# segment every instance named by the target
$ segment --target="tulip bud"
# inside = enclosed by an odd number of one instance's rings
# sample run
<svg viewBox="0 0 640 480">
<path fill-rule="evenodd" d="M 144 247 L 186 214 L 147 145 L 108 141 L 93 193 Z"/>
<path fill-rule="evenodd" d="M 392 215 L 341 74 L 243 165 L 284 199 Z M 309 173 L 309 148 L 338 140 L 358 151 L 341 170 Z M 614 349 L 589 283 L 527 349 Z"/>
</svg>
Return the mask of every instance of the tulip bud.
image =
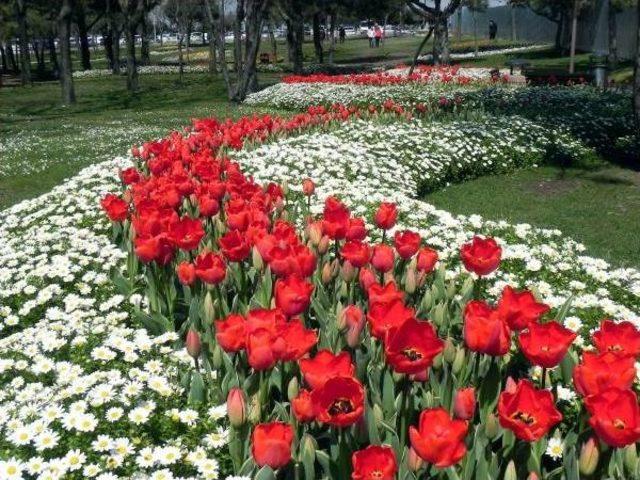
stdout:
<svg viewBox="0 0 640 480">
<path fill-rule="evenodd" d="M 290 220 L 289 219 L 289 212 L 286 210 L 284 210 L 284 203 L 280 214 L 280 219 L 286 221 Z"/>
<path fill-rule="evenodd" d="M 355 278 L 356 274 L 356 270 L 353 266 L 349 261 L 345 261 L 342 265 L 341 269 L 340 270 L 340 275 L 343 280 L 348 283 L 349 283 Z"/>
<path fill-rule="evenodd" d="M 246 420 L 246 402 L 245 395 L 242 389 L 235 387 L 229 390 L 227 398 L 227 414 L 231 425 L 237 428 L 243 425 Z"/>
<path fill-rule="evenodd" d="M 328 251 L 330 243 L 330 239 L 328 236 L 324 235 L 320 240 L 317 247 L 318 253 L 321 255 L 323 255 Z"/>
<path fill-rule="evenodd" d="M 212 364 L 215 370 L 217 370 L 221 368 L 223 364 L 223 352 L 221 348 L 218 344 L 216 344 L 213 349 L 212 362 Z"/>
<path fill-rule="evenodd" d="M 434 406 L 434 399 L 433 395 L 431 391 L 428 391 L 423 395 L 425 407 L 430 408 Z"/>
<path fill-rule="evenodd" d="M 331 267 L 329 263 L 325 263 L 322 268 L 321 275 L 321 279 L 322 283 L 326 285 L 327 284 L 332 280 L 332 276 Z"/>
<path fill-rule="evenodd" d="M 394 282 L 395 280 L 394 276 L 392 271 L 389 271 L 385 273 L 383 279 L 384 279 L 384 283 L 386 284 L 390 282 Z"/>
<path fill-rule="evenodd" d="M 445 342 L 444 350 L 443 353 L 444 359 L 447 363 L 451 363 L 454 361 L 456 354 L 456 349 L 453 342 L 451 338 L 447 338 Z"/>
<path fill-rule="evenodd" d="M 342 282 L 340 286 L 340 288 L 339 293 L 340 297 L 347 298 L 348 296 L 349 290 L 348 285 L 346 282 Z"/>
<path fill-rule="evenodd" d="M 638 461 L 638 456 L 635 444 L 630 444 L 624 448 L 624 464 L 627 469 L 629 473 L 633 474 L 635 473 Z"/>
<path fill-rule="evenodd" d="M 485 428 L 485 432 L 486 436 L 490 439 L 494 439 L 498 435 L 499 431 L 499 425 L 497 417 L 493 413 L 489 413 L 486 419 Z"/>
<path fill-rule="evenodd" d="M 597 467 L 599 459 L 599 453 L 597 441 L 594 437 L 590 437 L 582 446 L 579 458 L 579 469 L 580 473 L 587 476 L 593 474 Z"/>
<path fill-rule="evenodd" d="M 321 226 L 317 223 L 312 223 L 308 225 L 308 237 L 314 247 L 318 247 L 322 239 L 322 231 Z"/>
<path fill-rule="evenodd" d="M 372 284 L 376 284 L 376 279 L 374 273 L 368 268 L 361 268 L 359 274 L 359 282 L 362 289 L 366 292 Z"/>
<path fill-rule="evenodd" d="M 508 464 L 505 473 L 504 478 L 503 476 L 504 480 L 518 480 L 517 477 L 517 473 L 514 461 L 512 459 Z"/>
<path fill-rule="evenodd" d="M 261 404 L 258 392 L 251 397 L 251 401 L 249 409 L 248 419 L 250 423 L 255 425 L 259 423 L 261 419 Z"/>
<path fill-rule="evenodd" d="M 429 311 L 433 305 L 433 296 L 431 292 L 427 289 L 423 297 L 421 306 L 424 311 Z"/>
<path fill-rule="evenodd" d="M 456 294 L 457 290 L 456 287 L 455 282 L 451 281 L 448 285 L 446 291 L 447 298 L 450 300 L 454 298 Z"/>
<path fill-rule="evenodd" d="M 341 302 L 338 302 L 336 306 L 336 321 L 338 330 L 342 330 L 346 328 L 347 324 L 347 320 L 345 314 L 345 309 L 343 306 Z"/>
<path fill-rule="evenodd" d="M 287 391 L 287 395 L 290 402 L 295 398 L 298 396 L 299 390 L 299 383 L 297 377 L 293 377 L 290 381 L 288 385 Z"/>
<path fill-rule="evenodd" d="M 410 448 L 407 457 L 407 465 L 409 470 L 414 473 L 418 471 L 422 468 L 424 462 L 420 456 L 416 453 L 412 446 Z"/>
<path fill-rule="evenodd" d="M 452 371 L 454 374 L 458 374 L 461 370 L 464 365 L 465 361 L 465 350 L 462 348 L 458 348 L 452 365 Z"/>
<path fill-rule="evenodd" d="M 300 442 L 301 448 L 302 457 L 308 461 L 311 465 L 315 461 L 317 446 L 315 439 L 309 434 L 304 434 Z"/>
<path fill-rule="evenodd" d="M 454 409 L 453 409 L 455 417 L 462 420 L 470 420 L 474 417 L 476 405 L 475 390 L 472 386 L 467 388 L 460 389 L 455 393 L 454 402 Z"/>
<path fill-rule="evenodd" d="M 346 337 L 347 343 L 350 347 L 355 348 L 359 345 L 361 333 L 365 325 L 365 317 L 361 309 L 353 304 L 344 309 L 343 314 L 345 325 L 347 328 Z"/>
<path fill-rule="evenodd" d="M 226 225 L 221 220 L 219 216 L 220 215 L 216 216 L 215 227 L 216 232 L 220 235 L 223 235 L 226 231 Z"/>
<path fill-rule="evenodd" d="M 411 265 L 407 269 L 405 277 L 405 291 L 410 294 L 414 293 L 417 287 L 417 281 L 415 268 L 411 268 Z"/>
<path fill-rule="evenodd" d="M 253 267 L 257 270 L 262 270 L 264 266 L 264 262 L 256 246 L 255 248 L 255 245 L 252 249 L 252 263 Z"/>
<path fill-rule="evenodd" d="M 197 359 L 200 355 L 201 351 L 201 344 L 199 335 L 194 329 L 189 329 L 186 336 L 186 341 L 185 343 L 187 352 L 193 359 Z"/>
<path fill-rule="evenodd" d="M 303 194 L 306 196 L 312 196 L 315 190 L 315 185 L 313 181 L 312 180 L 307 178 L 307 179 L 303 180 L 302 185 Z"/>
<path fill-rule="evenodd" d="M 374 403 L 372 410 L 376 425 L 381 425 L 381 424 L 384 420 L 384 414 L 382 408 L 376 403 L 375 405 Z"/>
<path fill-rule="evenodd" d="M 530 472 L 527 478 L 527 480 L 539 480 L 539 477 L 536 472 Z"/>
<path fill-rule="evenodd" d="M 434 357 L 432 364 L 433 368 L 438 370 L 442 367 L 443 361 L 443 355 L 444 354 L 440 353 Z"/>
<path fill-rule="evenodd" d="M 208 291 L 205 296 L 203 307 L 205 319 L 209 321 L 215 318 L 215 309 L 213 299 L 210 291 Z"/>
</svg>

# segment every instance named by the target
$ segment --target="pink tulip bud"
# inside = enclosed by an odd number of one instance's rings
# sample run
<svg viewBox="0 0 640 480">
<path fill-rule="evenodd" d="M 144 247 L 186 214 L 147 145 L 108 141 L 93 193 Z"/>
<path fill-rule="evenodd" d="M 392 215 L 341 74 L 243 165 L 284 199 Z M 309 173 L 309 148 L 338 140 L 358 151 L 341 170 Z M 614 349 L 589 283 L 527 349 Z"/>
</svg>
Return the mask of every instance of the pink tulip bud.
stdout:
<svg viewBox="0 0 640 480">
<path fill-rule="evenodd" d="M 582 445 L 578 463 L 579 465 L 579 470 L 583 475 L 588 476 L 594 473 L 597 467 L 599 460 L 599 456 L 598 441 L 593 437 L 591 437 Z"/>
<path fill-rule="evenodd" d="M 189 329 L 187 333 L 186 340 L 186 349 L 190 356 L 196 360 L 199 356 L 201 351 L 201 344 L 199 335 L 194 329 Z"/>
<path fill-rule="evenodd" d="M 506 381 L 504 391 L 508 393 L 513 393 L 517 390 L 517 385 L 513 378 L 509 376 Z"/>
<path fill-rule="evenodd" d="M 308 179 L 303 180 L 302 185 L 303 192 L 305 196 L 312 196 L 315 190 L 315 185 L 313 181 L 312 180 L 307 178 Z"/>
<path fill-rule="evenodd" d="M 323 265 L 321 273 L 321 277 L 322 283 L 326 285 L 327 284 L 331 281 L 332 277 L 332 271 L 331 264 L 327 262 Z"/>
<path fill-rule="evenodd" d="M 408 452 L 407 461 L 408 467 L 410 471 L 415 472 L 419 471 L 422 467 L 424 462 L 421 457 L 417 454 L 415 450 L 411 447 Z"/>
<path fill-rule="evenodd" d="M 475 390 L 472 386 L 467 388 L 460 389 L 455 393 L 454 402 L 454 414 L 456 418 L 463 420 L 469 420 L 473 418 L 475 411 L 476 403 L 475 394 Z"/>
<path fill-rule="evenodd" d="M 227 412 L 229 420 L 232 426 L 239 427 L 245 423 L 247 411 L 246 410 L 246 399 L 243 390 L 237 387 L 233 387 L 229 392 L 227 399 Z"/>
<path fill-rule="evenodd" d="M 344 316 L 347 329 L 346 336 L 347 344 L 352 348 L 356 348 L 360 343 L 360 336 L 365 324 L 365 317 L 361 309 L 354 305 L 350 305 L 343 310 L 343 316 Z"/>
<path fill-rule="evenodd" d="M 534 472 L 530 472 L 527 478 L 527 480 L 539 480 L 539 476 Z"/>
<path fill-rule="evenodd" d="M 370 269 L 365 267 L 360 269 L 359 275 L 359 279 L 360 285 L 365 292 L 369 289 L 370 286 L 376 283 L 376 278 L 374 274 Z"/>
<path fill-rule="evenodd" d="M 355 278 L 356 274 L 356 270 L 353 266 L 349 261 L 344 261 L 344 262 L 341 267 L 340 274 L 341 278 L 346 282 L 349 283 Z"/>
<path fill-rule="evenodd" d="M 321 255 L 325 254 L 328 250 L 330 243 L 330 238 L 326 235 L 324 235 L 318 244 L 317 250 L 318 248 L 318 253 Z"/>
</svg>

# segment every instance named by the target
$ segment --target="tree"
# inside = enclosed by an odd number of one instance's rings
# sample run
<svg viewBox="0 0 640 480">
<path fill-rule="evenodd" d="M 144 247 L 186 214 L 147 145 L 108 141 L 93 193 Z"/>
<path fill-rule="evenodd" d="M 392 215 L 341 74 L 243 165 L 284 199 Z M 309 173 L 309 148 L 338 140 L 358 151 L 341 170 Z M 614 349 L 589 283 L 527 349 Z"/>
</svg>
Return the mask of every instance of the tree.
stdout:
<svg viewBox="0 0 640 480">
<path fill-rule="evenodd" d="M 76 99 L 73 81 L 70 42 L 71 19 L 73 12 L 73 0 L 62 0 L 61 7 L 58 16 L 58 32 L 60 43 L 60 82 L 62 90 L 62 102 L 66 105 L 75 103 Z"/>
<path fill-rule="evenodd" d="M 27 5 L 25 0 L 15 0 L 14 6 L 15 10 L 15 16 L 18 28 L 18 34 L 20 57 L 20 66 L 21 80 L 23 85 L 31 83 L 32 79 L 31 74 L 29 46 L 27 27 Z"/>
<path fill-rule="evenodd" d="M 572 0 L 528 0 L 529 8 L 537 14 L 544 17 L 557 24 L 555 39 L 555 50 L 562 51 L 564 44 L 563 39 L 568 32 L 568 27 L 567 23 L 571 16 Z"/>
<path fill-rule="evenodd" d="M 511 23 L 512 37 L 512 41 L 517 41 L 517 28 L 516 13 L 516 9 L 524 7 L 528 4 L 527 0 L 508 0 L 508 4 L 510 8 L 511 12 Z"/>
<path fill-rule="evenodd" d="M 303 63 L 304 59 L 303 55 L 304 29 L 304 8 L 307 3 L 303 0 L 278 0 L 275 5 L 283 18 L 284 18 L 287 29 L 286 38 L 288 49 L 288 56 L 289 60 L 292 65 L 292 69 L 295 74 L 301 74 L 303 71 Z"/>
<path fill-rule="evenodd" d="M 611 65 L 615 68 L 618 62 L 617 33 L 617 14 L 623 11 L 624 9 L 632 7 L 636 3 L 636 0 L 608 0 L 608 40 L 609 52 L 608 59 Z"/>
<path fill-rule="evenodd" d="M 570 58 L 569 73 L 575 73 L 575 62 L 576 46 L 577 38 L 578 18 L 582 10 L 586 8 L 592 4 L 593 0 L 573 0 L 572 18 L 571 37 Z"/>
<path fill-rule="evenodd" d="M 640 2 L 637 2 L 637 15 L 636 52 L 635 59 L 634 82 L 634 106 L 637 136 L 640 140 Z"/>
<path fill-rule="evenodd" d="M 460 9 L 464 6 L 466 6 L 472 14 L 473 25 L 474 47 L 474 53 L 477 58 L 479 51 L 478 36 L 477 13 L 484 11 L 488 8 L 488 0 L 463 0 Z"/>
<path fill-rule="evenodd" d="M 144 0 L 119 0 L 121 9 L 124 15 L 124 26 L 127 56 L 127 89 L 132 92 L 136 92 L 139 87 L 137 64 L 135 52 L 135 33 L 144 13 Z"/>
<path fill-rule="evenodd" d="M 446 7 L 442 9 L 442 0 L 434 0 L 434 6 L 430 6 L 421 0 L 407 0 L 410 9 L 425 19 L 430 24 L 433 29 L 434 42 L 433 49 L 433 61 L 437 64 L 441 62 L 448 63 L 449 59 L 448 30 L 448 19 L 460 6 L 462 0 L 450 0 Z"/>
<path fill-rule="evenodd" d="M 168 0 L 164 6 L 164 12 L 170 22 L 171 26 L 177 33 L 178 44 L 179 78 L 181 83 L 183 77 L 183 46 L 185 39 L 190 33 L 193 20 L 196 12 L 201 9 L 201 0 Z"/>
</svg>

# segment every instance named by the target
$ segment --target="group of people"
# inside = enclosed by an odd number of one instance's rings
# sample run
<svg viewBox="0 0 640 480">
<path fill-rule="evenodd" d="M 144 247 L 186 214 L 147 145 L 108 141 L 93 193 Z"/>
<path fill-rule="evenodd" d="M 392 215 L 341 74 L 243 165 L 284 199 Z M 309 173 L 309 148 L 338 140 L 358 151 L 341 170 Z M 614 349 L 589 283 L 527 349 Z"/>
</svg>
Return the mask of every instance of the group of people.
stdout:
<svg viewBox="0 0 640 480">
<path fill-rule="evenodd" d="M 373 26 L 369 26 L 367 29 L 367 37 L 369 40 L 369 44 L 370 48 L 378 48 L 380 45 L 384 36 L 384 32 L 382 28 L 378 24 L 374 22 Z"/>
</svg>

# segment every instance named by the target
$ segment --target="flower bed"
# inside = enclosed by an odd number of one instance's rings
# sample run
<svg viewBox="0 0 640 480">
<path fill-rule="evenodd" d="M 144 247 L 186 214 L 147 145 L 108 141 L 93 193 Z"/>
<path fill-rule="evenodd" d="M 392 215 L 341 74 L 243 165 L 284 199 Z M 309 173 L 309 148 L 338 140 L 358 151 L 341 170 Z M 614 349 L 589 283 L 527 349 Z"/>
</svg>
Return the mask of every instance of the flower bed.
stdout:
<svg viewBox="0 0 640 480">
<path fill-rule="evenodd" d="M 582 406 L 562 368 L 545 371 L 528 363 L 502 336 L 499 348 L 511 347 L 513 353 L 493 362 L 485 355 L 476 369 L 471 358 L 486 347 L 460 334 L 464 306 L 472 294 L 490 303 L 500 299 L 505 285 L 531 289 L 566 327 L 577 332 L 570 360 L 592 343 L 591 329 L 605 316 L 637 322 L 640 309 L 640 274 L 635 269 L 613 270 L 605 262 L 584 256 L 584 248 L 555 231 L 484 221 L 479 217 L 454 217 L 414 198 L 419 183 L 410 165 L 433 171 L 435 185 L 492 170 L 491 164 L 466 164 L 450 170 L 463 151 L 496 157 L 496 168 L 515 168 L 521 163 L 499 165 L 515 145 L 490 146 L 502 135 L 516 135 L 529 152 L 543 151 L 545 130 L 522 122 L 475 129 L 463 122 L 455 125 L 473 139 L 456 151 L 442 144 L 415 158 L 406 158 L 412 150 L 430 148 L 421 135 L 462 140 L 451 126 L 407 121 L 405 111 L 390 103 L 388 111 L 334 130 L 334 124 L 369 113 L 343 109 L 328 113 L 320 109 L 287 121 L 258 117 L 237 123 L 197 122 L 189 136 L 176 134 L 135 151 L 139 167 L 158 179 L 146 185 L 159 187 L 169 170 L 185 201 L 172 204 L 182 212 L 197 213 L 183 167 L 202 181 L 217 165 L 209 163 L 211 149 L 222 148 L 259 182 L 288 181 L 289 189 L 272 186 L 265 192 L 224 160 L 220 166 L 237 185 L 236 194 L 255 195 L 253 206 L 267 213 L 304 224 L 309 183 L 301 187 L 300 179 L 313 174 L 317 194 L 310 197 L 311 213 L 324 212 L 325 221 L 343 222 L 345 209 L 333 200 L 323 209 L 325 195 L 338 192 L 351 209 L 353 234 L 360 238 L 366 227 L 374 244 L 382 238 L 376 226 L 394 215 L 373 215 L 382 199 L 394 200 L 401 213 L 388 235 L 409 227 L 438 252 L 441 267 L 433 272 L 434 253 L 426 249 L 418 260 L 396 261 L 388 248 L 378 247 L 377 269 L 392 261 L 398 287 L 405 292 L 406 307 L 417 309 L 419 318 L 431 318 L 440 337 L 446 329 L 456 348 L 435 361 L 430 380 L 411 384 L 414 401 L 396 413 L 395 394 L 406 402 L 403 377 L 379 369 L 389 343 L 371 338 L 360 317 L 345 317 L 343 307 L 350 303 L 370 314 L 374 304 L 344 262 L 349 249 L 340 246 L 340 275 L 332 264 L 333 249 L 321 253 L 313 228 L 294 236 L 312 242 L 307 246 L 295 243 L 296 252 L 318 256 L 312 305 L 304 311 L 305 331 L 291 330 L 293 346 L 310 327 L 318 329 L 319 348 L 335 348 L 352 339 L 358 366 L 370 364 L 380 387 L 361 371 L 354 372 L 367 389 L 364 437 L 343 436 L 343 453 L 363 446 L 377 438 L 395 449 L 365 449 L 352 460 L 356 469 L 385 460 L 389 470 L 414 471 L 423 460 L 441 466 L 460 460 L 462 424 L 435 411 L 420 422 L 459 428 L 456 454 L 436 459 L 427 454 L 429 433 L 418 426 L 418 410 L 455 403 L 458 419 L 466 415 L 477 430 L 469 428 L 465 448 L 479 445 L 462 459 L 462 474 L 472 476 L 475 468 L 510 469 L 508 451 L 517 445 L 510 431 L 521 437 L 526 430 L 508 424 L 491 439 L 484 428 L 499 428 L 485 414 L 497 400 L 496 384 L 480 390 L 478 413 L 468 390 L 455 402 L 438 394 L 448 372 L 458 369 L 457 385 L 481 385 L 477 377 L 506 379 L 496 368 L 539 382 L 548 375 L 564 420 L 545 441 L 535 442 L 532 469 L 571 468 L 584 439 L 574 437 L 575 416 Z M 250 473 L 255 464 L 238 465 L 238 457 L 249 456 L 248 445 L 237 444 L 250 430 L 247 422 L 301 419 L 302 410 L 291 413 L 287 391 L 303 405 L 305 395 L 296 396 L 296 381 L 313 387 L 312 375 L 299 376 L 295 361 L 271 368 L 271 387 L 239 363 L 233 370 L 246 379 L 229 379 L 230 366 L 245 355 L 223 354 L 212 339 L 213 320 L 231 313 L 270 307 L 273 291 L 277 306 L 292 314 L 301 307 L 285 288 L 268 284 L 264 262 L 283 283 L 292 264 L 254 251 L 252 261 L 231 261 L 237 237 L 223 242 L 226 259 L 221 265 L 215 256 L 187 254 L 188 246 L 201 243 L 188 235 L 189 221 L 171 235 L 185 242 L 173 264 L 182 263 L 179 283 L 172 268 L 145 267 L 110 245 L 112 234 L 122 235 L 131 224 L 111 230 L 95 204 L 104 193 L 121 189 L 116 170 L 132 165 L 128 159 L 92 166 L 47 195 L 0 213 L 0 317 L 3 329 L 0 344 L 0 449 L 0 472 L 21 471 L 27 479 L 62 471 L 71 478 L 214 478 L 230 469 L 229 455 L 234 459 L 236 473 Z M 321 426 L 331 420 L 320 415 L 293 444 L 294 464 L 287 462 L 289 429 L 281 424 L 254 428 L 253 459 L 260 464 L 307 471 L 328 469 L 332 478 L 342 478 L 351 465 L 316 434 L 338 432 Z M 502 266 L 471 288 L 470 276 L 460 262 L 459 247 L 477 234 L 494 236 L 501 248 Z M 225 218 L 216 215 L 215 179 L 208 177 L 209 188 L 197 190 L 197 209 L 214 217 L 202 223 L 215 251 L 222 222 L 242 229 L 244 210 L 224 199 Z M 234 384 L 259 396 L 261 408 L 242 406 L 242 393 L 233 389 L 230 416 L 232 428 L 222 424 L 219 403 Z M 137 254 L 147 260 L 163 243 L 154 243 L 155 226 L 138 224 Z M 217 283 L 223 265 L 226 280 L 219 284 L 229 296 L 221 302 L 204 282 Z M 499 412 L 509 417 L 511 384 L 506 382 Z M 587 150 L 555 131 L 556 139 L 577 155 Z M 114 200 L 104 203 L 112 215 L 129 214 Z M 180 345 L 189 331 L 188 352 L 198 359 L 196 370 Z M 132 169 L 121 178 L 128 184 L 139 183 Z M 410 439 L 391 431 L 406 432 L 410 424 L 417 427 Z M 626 373 L 621 388 L 629 381 L 628 357 L 620 365 Z M 211 379 L 208 367 L 219 369 L 221 383 Z M 156 198 L 175 199 L 172 187 Z M 177 333 L 160 333 L 176 321 Z M 625 392 L 614 401 L 631 405 Z M 411 250 L 413 236 L 399 236 Z M 377 357 L 363 357 L 370 345 Z M 270 469 L 264 466 L 260 478 L 269 478 Z M 427 332 L 431 328 L 420 322 L 414 327 Z M 275 405 L 264 399 L 268 388 Z M 231 302 L 235 292 L 247 296 Z M 516 391 L 530 388 L 523 380 Z M 534 153 L 523 164 L 536 161 Z M 402 449 L 412 443 L 416 451 Z"/>
<path fill-rule="evenodd" d="M 592 459 L 598 447 L 590 434 L 614 449 L 633 444 L 640 439 L 636 422 L 640 411 L 633 389 L 640 333 L 632 323 L 604 322 L 593 338 L 591 333 L 605 314 L 638 322 L 638 271 L 597 274 L 599 262 L 580 256 L 581 247 L 554 232 L 487 222 L 474 218 L 455 220 L 410 198 L 401 162 L 393 173 L 364 154 L 363 165 L 373 164 L 374 175 L 338 171 L 353 162 L 335 163 L 348 152 L 361 153 L 363 144 L 337 149 L 340 139 L 316 156 L 311 152 L 328 139 L 309 134 L 299 143 L 282 138 L 248 153 L 233 153 L 219 143 L 219 124 L 201 124 L 189 135 L 143 146 L 135 169 L 124 171 L 125 196 L 109 196 L 102 202 L 129 257 L 131 290 L 139 268 L 144 275 L 150 316 L 158 327 L 180 331 L 195 362 L 192 377 L 203 400 L 226 396 L 231 432 L 230 453 L 236 473 L 264 478 L 315 476 L 359 478 L 374 473 L 380 478 L 452 478 L 472 478 L 484 471 L 492 477 L 544 476 L 574 470 L 579 456 L 581 473 L 608 472 L 616 476 L 638 469 L 638 458 L 616 450 L 598 466 Z M 312 180 L 298 183 L 301 195 L 291 188 L 306 168 L 351 206 L 333 196 L 323 198 Z M 226 155 L 239 159 L 255 175 L 247 176 Z M 284 152 L 291 162 L 274 168 L 272 162 Z M 370 144 L 364 124 L 353 129 Z M 389 192 L 394 203 L 379 202 Z M 273 181 L 293 180 L 280 186 Z"/>
</svg>

